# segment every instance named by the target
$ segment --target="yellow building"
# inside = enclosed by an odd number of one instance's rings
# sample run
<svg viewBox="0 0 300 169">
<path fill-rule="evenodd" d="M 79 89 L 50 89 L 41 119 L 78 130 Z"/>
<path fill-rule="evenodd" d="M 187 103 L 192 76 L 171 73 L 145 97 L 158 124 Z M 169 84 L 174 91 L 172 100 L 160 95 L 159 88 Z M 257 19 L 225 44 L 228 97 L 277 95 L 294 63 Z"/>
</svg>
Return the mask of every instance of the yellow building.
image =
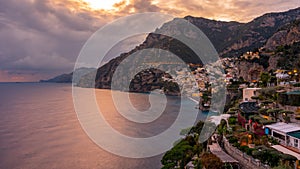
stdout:
<svg viewBox="0 0 300 169">
<path fill-rule="evenodd" d="M 256 101 L 251 98 L 254 96 L 258 96 L 258 90 L 262 89 L 260 88 L 247 88 L 243 89 L 243 102 L 254 101 Z"/>
</svg>

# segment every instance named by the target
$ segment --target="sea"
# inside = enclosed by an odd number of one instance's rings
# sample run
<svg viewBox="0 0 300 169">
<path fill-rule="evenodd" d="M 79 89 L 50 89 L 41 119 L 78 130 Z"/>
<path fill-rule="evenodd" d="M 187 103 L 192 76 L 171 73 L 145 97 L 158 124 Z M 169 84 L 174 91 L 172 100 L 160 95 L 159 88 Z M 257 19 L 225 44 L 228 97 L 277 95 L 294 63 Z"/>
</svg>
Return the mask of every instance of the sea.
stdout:
<svg viewBox="0 0 300 169">
<path fill-rule="evenodd" d="M 111 153 L 95 144 L 88 136 L 81 126 L 74 108 L 71 84 L 39 83 L 0 83 L 0 169 L 105 169 L 152 169 L 161 168 L 161 162 L 162 154 L 146 158 L 132 158 L 124 157 Z M 164 112 L 159 119 L 154 122 L 143 124 L 138 124 L 126 119 L 119 114 L 113 103 L 110 90 L 105 90 L 97 89 L 95 92 L 99 106 L 102 107 L 104 116 L 111 126 L 116 130 L 123 134 L 133 137 L 150 137 L 158 134 L 167 129 L 170 124 L 175 120 L 182 101 L 184 106 L 190 107 L 191 111 L 195 111 L 196 103 L 188 99 L 184 99 L 176 97 L 168 97 L 167 105 Z M 130 96 L 131 103 L 139 110 L 145 110 L 150 107 L 148 94 L 131 93 Z M 199 112 L 197 120 L 205 120 L 208 114 Z M 114 139 L 110 141 L 114 144 Z M 101 127 L 99 131 L 101 134 Z"/>
</svg>

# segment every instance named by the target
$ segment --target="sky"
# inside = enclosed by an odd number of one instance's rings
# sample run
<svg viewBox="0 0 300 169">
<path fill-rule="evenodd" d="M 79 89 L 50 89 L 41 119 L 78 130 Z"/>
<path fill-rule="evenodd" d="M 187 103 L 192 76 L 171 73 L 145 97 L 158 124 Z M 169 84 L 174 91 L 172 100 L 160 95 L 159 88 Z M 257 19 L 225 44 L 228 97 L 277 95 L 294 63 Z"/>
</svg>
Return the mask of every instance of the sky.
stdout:
<svg viewBox="0 0 300 169">
<path fill-rule="evenodd" d="M 230 21 L 247 22 L 266 13 L 273 12 L 279 12 L 300 7 L 300 1 L 298 0 L 236 0 L 0 0 L 0 82 L 17 82 L 38 81 L 41 79 L 47 79 L 59 74 L 71 72 L 81 49 L 90 36 L 101 27 L 121 17 L 136 13 L 151 12 L 159 12 L 172 15 L 176 17 L 183 17 L 189 15 L 224 21 Z"/>
</svg>

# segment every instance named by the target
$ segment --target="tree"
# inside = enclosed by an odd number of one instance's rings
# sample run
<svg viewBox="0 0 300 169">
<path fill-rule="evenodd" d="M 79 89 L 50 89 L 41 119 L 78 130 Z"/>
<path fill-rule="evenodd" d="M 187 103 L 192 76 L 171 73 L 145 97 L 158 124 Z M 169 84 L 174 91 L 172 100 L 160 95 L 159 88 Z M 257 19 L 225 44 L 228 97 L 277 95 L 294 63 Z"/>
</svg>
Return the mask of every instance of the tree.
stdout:
<svg viewBox="0 0 300 169">
<path fill-rule="evenodd" d="M 267 110 L 267 112 L 270 116 L 271 115 L 277 119 L 278 119 L 278 113 L 279 115 L 282 110 L 283 109 L 281 109 L 271 109 Z"/>
<path fill-rule="evenodd" d="M 161 162 L 164 166 L 165 169 L 172 168 L 178 164 L 182 165 L 180 166 L 185 166 L 188 161 L 192 158 L 193 154 L 193 148 L 190 144 L 189 146 L 189 142 L 185 140 L 183 140 L 175 146 L 169 151 L 166 152 L 161 161 Z"/>
<path fill-rule="evenodd" d="M 280 166 L 275 167 L 272 169 L 294 169 L 291 167 L 285 166 L 280 165 Z"/>
<path fill-rule="evenodd" d="M 262 115 L 270 115 L 267 113 L 268 109 L 264 108 L 262 108 L 258 110 L 258 113 Z"/>
<path fill-rule="evenodd" d="M 262 82 L 263 87 L 267 87 L 267 85 L 269 82 L 271 78 L 270 74 L 266 72 L 262 72 L 260 75 L 260 79 Z"/>
<path fill-rule="evenodd" d="M 218 157 L 213 154 L 209 153 L 204 153 L 206 154 L 203 154 L 201 158 L 201 162 L 202 166 L 203 166 L 207 169 L 219 169 L 223 167 L 223 163 L 222 162 Z"/>
<path fill-rule="evenodd" d="M 281 157 L 282 165 L 284 165 L 284 167 L 288 169 L 293 167 L 290 167 L 294 165 L 294 164 L 297 159 L 296 157 L 286 154 L 281 154 Z"/>
</svg>

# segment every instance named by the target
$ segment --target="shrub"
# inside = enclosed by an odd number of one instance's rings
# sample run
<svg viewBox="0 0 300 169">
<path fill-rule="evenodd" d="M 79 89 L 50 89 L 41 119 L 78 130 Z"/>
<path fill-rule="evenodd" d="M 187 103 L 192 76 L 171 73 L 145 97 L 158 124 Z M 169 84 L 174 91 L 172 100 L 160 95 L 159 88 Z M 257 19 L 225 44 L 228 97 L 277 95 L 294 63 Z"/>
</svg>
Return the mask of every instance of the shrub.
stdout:
<svg viewBox="0 0 300 169">
<path fill-rule="evenodd" d="M 258 110 L 258 113 L 264 115 L 268 115 L 267 111 L 269 110 L 265 108 L 262 108 Z"/>
<path fill-rule="evenodd" d="M 228 123 L 231 125 L 235 125 L 237 121 L 237 118 L 235 117 L 231 117 L 228 119 Z"/>
<path fill-rule="evenodd" d="M 206 153 L 202 155 L 201 160 L 201 164 L 206 168 L 221 168 L 223 167 L 223 163 L 222 162 L 218 157 L 214 155 L 209 153 Z"/>
<path fill-rule="evenodd" d="M 237 132 L 245 132 L 247 130 L 243 128 L 240 129 L 238 129 Z"/>
<path fill-rule="evenodd" d="M 248 151 L 249 147 L 247 146 L 241 146 L 239 149 L 243 152 L 244 152 Z"/>
<path fill-rule="evenodd" d="M 293 169 L 293 168 L 289 166 L 285 166 L 281 165 L 273 168 L 274 169 Z"/>
<path fill-rule="evenodd" d="M 300 87 L 300 83 L 297 83 L 292 86 L 296 87 Z"/>
<path fill-rule="evenodd" d="M 248 148 L 248 150 L 247 148 L 245 152 L 246 154 L 251 156 L 253 151 L 256 150 L 252 148 Z"/>
<path fill-rule="evenodd" d="M 229 143 L 234 144 L 234 143 L 238 143 L 238 139 L 235 137 L 231 137 L 228 139 Z"/>
<path fill-rule="evenodd" d="M 188 127 L 190 128 L 183 129 L 180 131 L 180 135 L 187 135 L 190 131 L 192 128 L 193 127 Z"/>
<path fill-rule="evenodd" d="M 233 107 L 235 108 L 230 108 L 229 111 L 238 111 L 240 109 L 238 108 Z"/>
<path fill-rule="evenodd" d="M 236 143 L 233 143 L 233 146 L 239 149 L 240 148 L 240 144 L 238 142 L 234 142 Z"/>
</svg>

